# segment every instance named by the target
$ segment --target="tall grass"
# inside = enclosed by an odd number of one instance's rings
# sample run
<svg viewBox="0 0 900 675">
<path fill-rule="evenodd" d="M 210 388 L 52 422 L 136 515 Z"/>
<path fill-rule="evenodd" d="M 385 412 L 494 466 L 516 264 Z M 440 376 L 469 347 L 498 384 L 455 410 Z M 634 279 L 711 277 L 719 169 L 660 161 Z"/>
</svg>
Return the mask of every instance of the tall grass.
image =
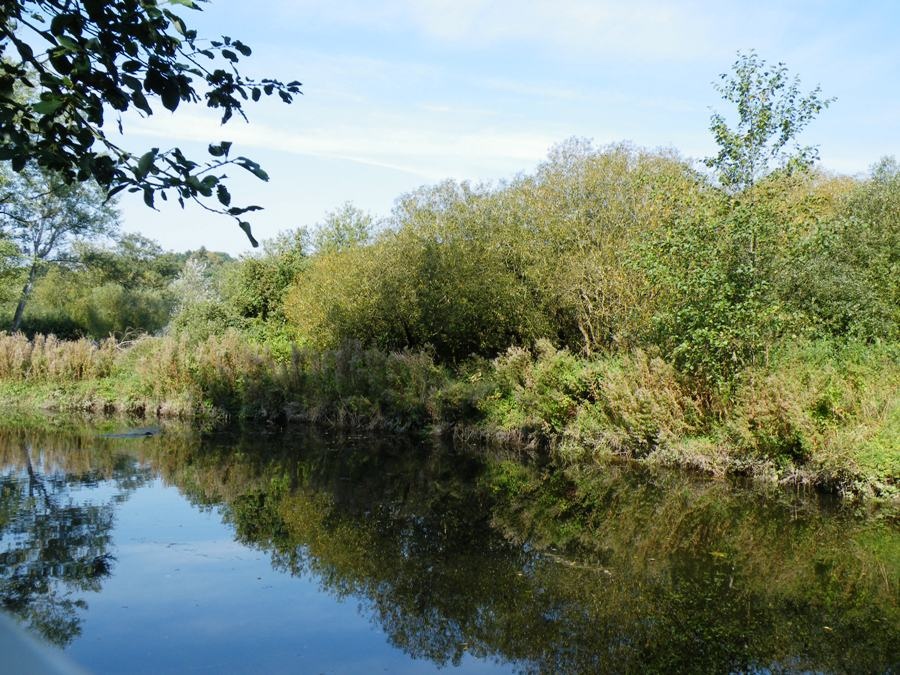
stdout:
<svg viewBox="0 0 900 675">
<path fill-rule="evenodd" d="M 864 487 L 882 491 L 895 489 L 900 472 L 900 351 L 895 344 L 872 344 L 819 341 L 784 347 L 775 353 L 768 369 L 757 368 L 745 373 L 734 407 L 723 428 L 723 435 L 732 453 L 745 457 L 763 458 L 784 466 L 812 465 L 832 483 L 853 482 L 859 474 L 871 477 L 873 483 Z"/>
<path fill-rule="evenodd" d="M 352 341 L 327 351 L 294 346 L 289 357 L 280 357 L 234 330 L 194 342 L 186 336 L 145 337 L 128 344 L 82 340 L 67 342 L 41 336 L 29 341 L 21 335 L 0 335 L 0 398 L 65 409 L 121 410 L 152 415 L 208 416 L 274 422 L 305 421 L 335 426 L 398 430 L 433 430 L 452 434 L 458 439 L 487 440 L 554 453 L 565 465 L 580 466 L 617 456 L 657 463 L 688 465 L 716 474 L 742 473 L 821 484 L 852 494 L 896 495 L 900 466 L 900 353 L 895 346 L 825 341 L 778 345 L 767 364 L 743 370 L 729 396 L 713 403 L 696 393 L 670 362 L 640 349 L 584 358 L 540 340 L 532 350 L 514 346 L 494 359 L 473 359 L 454 368 L 438 364 L 427 351 L 386 353 Z M 22 390 L 37 392 L 30 400 Z"/>
<path fill-rule="evenodd" d="M 30 340 L 20 333 L 10 334 L 0 332 L 0 380 L 41 381 L 76 381 L 106 377 L 110 374 L 119 352 L 117 341 L 110 339 L 100 342 L 83 339 L 68 341 L 59 340 L 52 335 L 47 336 L 39 335 Z"/>
</svg>

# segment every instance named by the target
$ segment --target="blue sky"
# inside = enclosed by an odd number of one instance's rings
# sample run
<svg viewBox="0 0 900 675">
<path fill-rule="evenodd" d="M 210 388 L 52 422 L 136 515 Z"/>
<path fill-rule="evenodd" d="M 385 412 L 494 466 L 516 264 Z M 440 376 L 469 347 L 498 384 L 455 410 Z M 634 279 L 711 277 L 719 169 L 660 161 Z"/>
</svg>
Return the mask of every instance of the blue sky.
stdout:
<svg viewBox="0 0 900 675">
<path fill-rule="evenodd" d="M 136 150 L 176 144 L 203 157 L 208 141 L 232 140 L 236 151 L 260 161 L 272 177 L 267 185 L 233 170 L 232 190 L 237 201 L 265 206 L 251 221 L 258 238 L 267 238 L 286 228 L 315 224 L 328 211 L 348 200 L 378 216 L 386 216 L 399 194 L 447 178 L 494 182 L 535 168 L 551 145 L 572 136 L 588 137 L 599 145 L 627 140 L 639 146 L 675 148 L 688 158 L 700 158 L 714 151 L 707 126 L 711 107 L 721 107 L 711 83 L 733 63 L 737 50 L 755 49 L 767 61 L 784 61 L 807 90 L 820 83 L 825 95 L 839 98 L 805 133 L 803 142 L 819 145 L 823 167 L 840 173 L 861 174 L 882 155 L 900 155 L 900 3 L 895 0 L 846 2 L 804 0 L 775 2 L 631 1 L 344 0 L 213 0 L 200 12 L 181 12 L 204 36 L 232 35 L 254 48 L 244 72 L 303 81 L 304 94 L 291 107 L 268 101 L 249 109 L 250 125 L 237 120 L 224 127 L 200 106 L 128 121 L 127 144 Z M 204 246 L 237 254 L 250 248 L 234 222 L 190 208 L 150 212 L 138 198 L 128 197 L 121 204 L 125 228 L 150 235 L 172 250 Z"/>
</svg>

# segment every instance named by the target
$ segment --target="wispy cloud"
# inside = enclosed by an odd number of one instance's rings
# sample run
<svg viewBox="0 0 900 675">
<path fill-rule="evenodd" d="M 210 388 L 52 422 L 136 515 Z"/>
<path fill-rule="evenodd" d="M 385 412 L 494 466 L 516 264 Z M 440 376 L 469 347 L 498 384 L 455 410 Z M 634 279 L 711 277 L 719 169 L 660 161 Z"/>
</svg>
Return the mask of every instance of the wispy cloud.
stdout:
<svg viewBox="0 0 900 675">
<path fill-rule="evenodd" d="M 717 74 L 728 70 L 737 49 L 755 48 L 769 61 L 783 60 L 810 87 L 820 82 L 825 93 L 840 100 L 810 128 L 804 140 L 821 145 L 824 166 L 852 173 L 862 170 L 883 154 L 900 154 L 896 91 L 888 85 L 897 79 L 900 47 L 892 32 L 898 21 L 897 0 L 875 0 L 858 4 L 812 0 L 558 0 L 266 0 L 264 11 L 254 3 L 215 2 L 202 15 L 204 34 L 238 34 L 255 48 L 247 65 L 253 74 L 303 80 L 305 95 L 289 108 L 267 100 L 247 110 L 253 124 L 232 123 L 224 127 L 201 109 L 185 108 L 172 117 L 163 112 L 148 119 L 127 118 L 126 131 L 136 146 L 181 144 L 200 154 L 208 141 L 234 140 L 236 151 L 260 159 L 273 173 L 269 184 L 247 186 L 268 208 L 254 223 L 315 222 L 324 210 L 348 198 L 383 213 L 399 192 L 448 177 L 489 180 L 530 170 L 554 143 L 574 134 L 594 138 L 599 145 L 630 138 L 639 145 L 676 147 L 689 156 L 706 156 L 715 150 L 706 126 L 710 108 L 722 105 L 710 84 Z M 198 229 L 176 224 L 197 215 L 172 214 L 173 241 Z M 308 189 L 305 199 L 297 200 L 294 174 Z"/>
<path fill-rule="evenodd" d="M 233 124 L 223 129 L 216 118 L 208 115 L 180 113 L 177 120 L 173 116 L 161 115 L 132 123 L 129 130 L 131 134 L 174 142 L 207 142 L 211 139 L 226 138 L 234 142 L 236 151 L 247 152 L 257 149 L 284 152 L 304 156 L 343 160 L 408 173 L 426 180 L 438 180 L 448 177 L 472 177 L 485 167 L 508 166 L 511 172 L 540 160 L 557 139 L 546 135 L 488 129 L 465 131 L 414 128 L 409 125 L 388 127 L 337 126 L 328 128 L 307 129 L 299 133 L 257 123 L 250 125 Z"/>
<path fill-rule="evenodd" d="M 675 3 L 668 0 L 496 0 L 385 0 L 375 3 L 365 0 L 282 0 L 274 10 L 291 20 L 333 25 L 350 25 L 380 32 L 405 32 L 419 35 L 430 41 L 467 48 L 482 48 L 513 43 L 524 43 L 558 53 L 617 56 L 638 60 L 666 59 L 679 61 L 706 57 L 721 52 L 721 45 L 728 44 L 730 50 L 749 37 L 746 33 L 747 26 L 767 27 L 753 38 L 758 47 L 760 37 L 786 27 L 786 16 L 796 13 L 782 3 L 725 3 L 706 0 L 691 0 Z"/>
</svg>

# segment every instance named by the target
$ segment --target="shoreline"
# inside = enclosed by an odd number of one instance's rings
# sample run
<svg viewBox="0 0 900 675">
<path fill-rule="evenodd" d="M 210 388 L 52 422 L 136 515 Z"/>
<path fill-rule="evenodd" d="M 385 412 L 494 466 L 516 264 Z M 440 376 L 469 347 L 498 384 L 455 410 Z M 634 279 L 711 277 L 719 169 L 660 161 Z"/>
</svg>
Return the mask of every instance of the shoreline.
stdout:
<svg viewBox="0 0 900 675">
<path fill-rule="evenodd" d="M 343 408 L 333 415 L 323 414 L 320 408 L 300 410 L 295 406 L 275 419 L 239 416 L 188 396 L 159 399 L 130 396 L 116 397 L 116 379 L 71 383 L 67 385 L 0 382 L 0 423 L 5 424 L 12 418 L 18 418 L 17 426 L 27 430 L 39 430 L 46 426 L 48 412 L 56 422 L 82 422 L 92 426 L 114 422 L 180 422 L 199 432 L 241 429 L 284 432 L 303 427 L 335 430 L 437 438 L 470 452 L 489 451 L 511 456 L 525 466 L 549 459 L 560 469 L 591 470 L 608 465 L 621 463 L 686 472 L 711 480 L 745 479 L 757 486 L 796 487 L 834 495 L 844 504 L 900 505 L 900 497 L 895 482 L 862 472 L 850 462 L 842 466 L 779 466 L 775 461 L 745 456 L 707 436 L 687 436 L 659 444 L 648 453 L 639 455 L 628 451 L 619 452 L 565 436 L 567 429 L 557 435 L 523 427 L 511 429 L 464 422 L 417 425 L 379 416 L 362 415 Z"/>
</svg>

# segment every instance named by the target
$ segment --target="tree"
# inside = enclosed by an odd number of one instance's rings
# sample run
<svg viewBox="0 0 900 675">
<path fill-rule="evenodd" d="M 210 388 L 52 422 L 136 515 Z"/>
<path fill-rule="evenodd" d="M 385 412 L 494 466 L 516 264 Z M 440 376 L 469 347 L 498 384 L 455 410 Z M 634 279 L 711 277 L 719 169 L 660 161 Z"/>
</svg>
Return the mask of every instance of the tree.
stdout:
<svg viewBox="0 0 900 675">
<path fill-rule="evenodd" d="M 346 202 L 339 208 L 326 214 L 324 221 L 318 225 L 314 235 L 313 246 L 317 253 L 323 253 L 340 251 L 356 246 L 370 243 L 373 233 L 373 221 L 372 216 L 356 207 L 351 202 Z"/>
<path fill-rule="evenodd" d="M 107 115 L 112 111 L 121 134 L 124 114 L 132 110 L 149 117 L 156 103 L 173 112 L 183 103 L 205 102 L 208 108 L 221 110 L 223 124 L 236 115 L 245 118 L 244 103 L 277 94 L 287 104 L 300 92 L 300 82 L 246 78 L 238 69 L 241 59 L 251 55 L 250 46 L 226 36 L 207 43 L 174 10 L 200 10 L 201 0 L 9 0 L 0 5 L 0 160 L 9 161 L 18 173 L 31 162 L 57 173 L 65 184 L 93 180 L 111 195 L 123 190 L 142 192 L 146 205 L 154 207 L 156 195 L 165 200 L 172 191 L 181 205 L 193 200 L 205 208 L 234 217 L 256 247 L 249 224 L 240 217 L 260 206 L 233 206 L 221 170 L 230 165 L 241 167 L 263 180 L 269 179 L 263 168 L 247 157 L 230 155 L 231 142 L 223 141 L 209 145 L 210 160 L 197 162 L 187 158 L 179 148 L 152 148 L 139 156 L 123 149 L 107 135 Z"/>
<path fill-rule="evenodd" d="M 155 332 L 163 328 L 170 318 L 174 302 L 169 286 L 184 265 L 178 254 L 164 252 L 155 241 L 134 233 L 126 233 L 116 237 L 114 242 L 78 241 L 71 247 L 72 264 L 51 268 L 35 285 L 28 302 L 29 309 L 22 329 L 28 332 L 52 332 L 59 337 L 85 335 L 100 339 L 112 334 L 122 336 L 133 333 Z"/>
<path fill-rule="evenodd" d="M 770 345 L 792 320 L 779 299 L 776 280 L 787 263 L 787 254 L 797 234 L 779 207 L 787 194 L 814 179 L 809 169 L 817 158 L 816 147 L 797 144 L 798 134 L 835 99 L 824 98 L 819 87 L 803 95 L 798 78 L 790 76 L 783 62 L 770 66 L 753 51 L 739 54 L 730 73 L 722 74 L 716 89 L 725 101 L 736 106 L 736 123 L 731 128 L 722 113 L 711 115 L 710 128 L 719 149 L 718 155 L 705 159 L 706 165 L 715 170 L 719 185 L 695 207 L 679 211 L 659 236 L 648 241 L 646 272 L 662 298 L 653 322 L 656 339 L 681 371 L 691 374 L 701 388 L 714 389 L 733 386 L 735 374 L 764 358 Z"/>
<path fill-rule="evenodd" d="M 14 299 L 14 288 L 20 279 L 21 275 L 21 270 L 19 266 L 19 249 L 15 242 L 10 238 L 8 233 L 0 232 L 0 302 L 6 303 Z"/>
<path fill-rule="evenodd" d="M 107 476 L 94 465 L 87 471 L 74 467 L 53 471 L 48 470 L 45 451 L 37 452 L 26 442 L 17 443 L 19 449 L 4 438 L 0 451 L 7 455 L 0 471 L 0 608 L 16 617 L 52 643 L 65 646 L 81 633 L 82 613 L 87 607 L 83 594 L 101 591 L 102 584 L 111 574 L 115 560 L 111 548 L 116 506 L 132 491 L 152 479 L 152 471 L 132 458 L 122 455 L 111 457 Z M 115 497 L 102 501 L 85 497 L 85 487 L 94 486 L 103 479 L 111 480 L 117 490 Z M 68 445 L 64 457 L 76 456 Z"/>
<path fill-rule="evenodd" d="M 91 280 L 92 285 L 97 286 L 108 283 L 114 283 L 128 290 L 148 290 L 163 291 L 178 275 L 184 265 L 177 254 L 164 251 L 157 241 L 136 233 L 124 233 L 115 238 L 114 247 L 102 246 L 94 242 L 79 242 L 75 249 L 80 265 L 84 268 Z"/>
<path fill-rule="evenodd" d="M 783 276 L 783 293 L 787 302 L 811 320 L 817 332 L 869 340 L 897 341 L 900 337 L 900 198 L 900 165 L 892 158 L 885 157 L 873 166 L 869 179 L 852 182 L 849 192 L 842 194 L 839 209 L 818 219 L 816 227 L 797 244 L 796 264 L 785 266 Z"/>
<path fill-rule="evenodd" d="M 68 183 L 60 173 L 26 166 L 19 174 L 9 177 L 0 196 L 0 229 L 19 246 L 19 255 L 25 260 L 26 280 L 21 292 L 12 323 L 13 331 L 19 328 L 29 296 L 36 280 L 49 264 L 71 262 L 72 243 L 80 239 L 90 239 L 112 234 L 118 227 L 117 213 L 111 203 L 105 200 L 105 190 L 95 182 Z"/>
<path fill-rule="evenodd" d="M 719 147 L 718 155 L 704 159 L 706 165 L 715 170 L 722 186 L 730 192 L 737 193 L 751 187 L 762 177 L 769 173 L 773 163 L 789 168 L 808 167 L 818 159 L 818 147 L 796 145 L 796 138 L 813 119 L 836 98 L 823 98 L 819 85 L 806 95 L 801 94 L 799 77 L 790 77 L 784 62 L 770 67 L 754 50 L 747 53 L 739 52 L 731 73 L 720 74 L 721 83 L 714 85 L 724 100 L 737 106 L 738 119 L 735 128 L 729 127 L 725 117 L 717 112 L 711 116 L 710 129 Z"/>
</svg>

